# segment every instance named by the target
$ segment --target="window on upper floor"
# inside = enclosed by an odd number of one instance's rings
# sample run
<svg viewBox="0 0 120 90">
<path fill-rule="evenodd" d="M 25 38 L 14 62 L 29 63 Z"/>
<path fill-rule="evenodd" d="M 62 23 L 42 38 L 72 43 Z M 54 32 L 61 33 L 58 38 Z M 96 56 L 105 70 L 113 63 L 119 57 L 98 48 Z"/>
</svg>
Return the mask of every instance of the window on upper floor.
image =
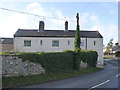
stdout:
<svg viewBox="0 0 120 90">
<path fill-rule="evenodd" d="M 59 40 L 53 40 L 52 42 L 52 46 L 55 47 L 59 47 Z"/>
<path fill-rule="evenodd" d="M 42 39 L 41 41 L 40 39 L 40 45 L 44 44 L 43 43 Z"/>
<path fill-rule="evenodd" d="M 80 46 L 84 46 L 84 42 L 81 42 Z"/>
<path fill-rule="evenodd" d="M 27 46 L 25 47 L 30 46 L 31 46 L 31 40 L 24 40 L 24 46 Z"/>
<path fill-rule="evenodd" d="M 68 45 L 70 45 L 70 41 L 68 39 Z"/>
</svg>

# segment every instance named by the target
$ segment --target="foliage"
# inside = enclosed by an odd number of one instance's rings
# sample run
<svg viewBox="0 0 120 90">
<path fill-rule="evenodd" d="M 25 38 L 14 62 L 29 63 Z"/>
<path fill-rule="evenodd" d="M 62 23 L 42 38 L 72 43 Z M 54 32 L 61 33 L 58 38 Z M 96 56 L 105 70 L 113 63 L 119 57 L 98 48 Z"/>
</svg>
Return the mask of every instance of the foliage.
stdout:
<svg viewBox="0 0 120 90">
<path fill-rule="evenodd" d="M 82 61 L 87 63 L 89 67 L 96 67 L 98 54 L 96 51 L 82 50 L 80 51 L 82 52 L 76 53 L 76 58 L 77 62 L 78 62 Z"/>
<path fill-rule="evenodd" d="M 19 57 L 23 59 L 24 60 L 30 60 L 31 62 L 40 63 L 44 69 L 48 72 L 52 72 L 50 73 L 57 72 L 64 72 L 74 70 L 80 70 L 80 62 L 83 61 L 89 64 L 87 65 L 90 67 L 95 67 L 97 62 L 97 58 L 98 56 L 96 51 L 94 51 L 82 50 L 81 52 L 77 52 L 69 50 L 65 50 L 67 51 L 59 52 L 51 52 L 47 53 L 49 52 L 45 53 L 46 52 L 42 53 L 23 53 L 19 54 Z"/>
<path fill-rule="evenodd" d="M 104 59 L 114 59 L 114 57 L 104 57 Z"/>
<path fill-rule="evenodd" d="M 120 57 L 120 51 L 119 51 L 117 52 L 116 53 L 116 57 Z"/>
<path fill-rule="evenodd" d="M 113 39 L 110 39 L 109 43 L 107 45 L 106 49 L 106 53 L 110 53 L 112 49 L 113 45 Z"/>
<path fill-rule="evenodd" d="M 79 23 L 79 17 L 77 12 L 77 26 L 76 33 L 75 37 L 74 46 L 76 52 L 79 52 L 80 48 L 81 39 L 80 38 L 80 33 L 79 26 L 78 21 Z"/>
<path fill-rule="evenodd" d="M 10 52 L 12 53 L 7 52 L 3 52 L 1 53 L 0 54 L 1 55 L 11 55 L 9 56 L 15 55 L 13 56 L 18 55 L 22 54 L 23 53 L 18 53 Z"/>
<path fill-rule="evenodd" d="M 51 52 L 47 53 L 49 52 L 45 53 L 46 52 L 42 53 L 24 53 L 19 55 L 19 57 L 23 59 L 24 60 L 30 60 L 31 62 L 40 63 L 44 69 L 48 72 L 63 72 L 73 70 L 73 54 L 72 53 L 74 52 Z"/>
</svg>

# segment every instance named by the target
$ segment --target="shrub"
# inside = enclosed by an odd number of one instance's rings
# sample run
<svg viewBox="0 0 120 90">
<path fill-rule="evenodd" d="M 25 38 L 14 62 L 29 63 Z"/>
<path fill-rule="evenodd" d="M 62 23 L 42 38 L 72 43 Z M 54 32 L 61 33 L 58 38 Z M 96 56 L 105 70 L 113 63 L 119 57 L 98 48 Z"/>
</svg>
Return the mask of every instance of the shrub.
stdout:
<svg viewBox="0 0 120 90">
<path fill-rule="evenodd" d="M 116 57 L 120 57 L 120 51 L 117 51 L 116 53 Z"/>
<path fill-rule="evenodd" d="M 28 60 L 32 62 L 39 63 L 43 66 L 42 67 L 47 71 L 45 72 L 64 72 L 74 70 L 79 70 L 80 68 L 80 62 L 82 61 L 88 63 L 88 66 L 91 67 L 95 67 L 97 62 L 97 56 L 98 56 L 96 51 L 81 50 L 80 52 L 73 51 L 69 50 L 66 50 L 62 52 L 45 52 L 41 53 L 43 52 L 39 53 L 23 53 L 19 54 L 19 57 L 23 59 L 24 60 Z"/>
<path fill-rule="evenodd" d="M 47 72 L 59 72 L 73 70 L 73 56 L 72 52 L 51 52 L 47 53 L 24 53 L 18 56 L 24 60 L 30 60 L 32 62 L 36 62 L 41 64 Z"/>
<path fill-rule="evenodd" d="M 87 63 L 89 67 L 96 67 L 98 54 L 97 53 L 96 51 L 82 50 L 81 51 L 81 52 L 76 53 L 75 56 L 76 63 L 78 63 L 76 66 L 77 69 L 81 68 L 79 67 L 80 65 L 81 60 L 82 61 Z"/>
</svg>

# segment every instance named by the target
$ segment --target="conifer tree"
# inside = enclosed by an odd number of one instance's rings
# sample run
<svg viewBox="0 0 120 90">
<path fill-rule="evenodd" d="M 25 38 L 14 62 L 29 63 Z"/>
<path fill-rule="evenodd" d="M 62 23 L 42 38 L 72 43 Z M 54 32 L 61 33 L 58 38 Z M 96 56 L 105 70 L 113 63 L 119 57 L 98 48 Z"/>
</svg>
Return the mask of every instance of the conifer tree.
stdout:
<svg viewBox="0 0 120 90">
<path fill-rule="evenodd" d="M 80 35 L 79 22 L 79 14 L 77 12 L 76 20 L 77 18 L 77 23 L 76 32 L 74 44 L 75 51 L 78 52 L 80 51 L 80 44 L 81 42 Z"/>
</svg>

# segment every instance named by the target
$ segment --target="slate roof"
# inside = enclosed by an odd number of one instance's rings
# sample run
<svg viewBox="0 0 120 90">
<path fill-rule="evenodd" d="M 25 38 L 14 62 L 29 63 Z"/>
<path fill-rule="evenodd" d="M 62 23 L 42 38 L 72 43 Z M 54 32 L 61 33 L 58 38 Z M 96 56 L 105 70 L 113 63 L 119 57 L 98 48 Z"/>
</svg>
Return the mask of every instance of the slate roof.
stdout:
<svg viewBox="0 0 120 90">
<path fill-rule="evenodd" d="M 13 44 L 13 38 L 0 38 L 0 44 Z"/>
<path fill-rule="evenodd" d="M 18 29 L 16 33 L 15 32 L 14 37 L 75 37 L 75 35 L 76 31 L 74 30 L 70 30 L 67 32 L 66 32 L 63 30 L 46 30 L 39 32 L 38 29 L 30 29 L 32 30 L 28 29 Z M 103 36 L 97 31 L 90 31 L 80 30 L 80 33 L 81 37 L 94 38 L 103 38 Z"/>
</svg>

